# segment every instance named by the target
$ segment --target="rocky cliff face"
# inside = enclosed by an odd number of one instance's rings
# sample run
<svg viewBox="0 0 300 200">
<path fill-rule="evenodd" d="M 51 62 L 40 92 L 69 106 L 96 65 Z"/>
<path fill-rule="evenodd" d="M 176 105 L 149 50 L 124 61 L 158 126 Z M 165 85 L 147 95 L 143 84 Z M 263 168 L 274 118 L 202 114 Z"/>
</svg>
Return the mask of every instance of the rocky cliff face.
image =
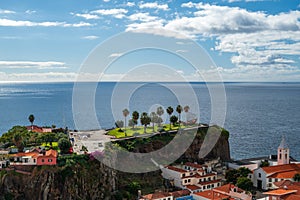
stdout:
<svg viewBox="0 0 300 200">
<path fill-rule="evenodd" d="M 145 192 L 151 192 L 155 189 L 163 187 L 163 181 L 160 175 L 160 171 L 141 174 L 129 174 L 112 170 L 98 161 L 89 159 L 76 161 L 71 159 L 66 161 L 66 164 L 62 167 L 57 166 L 55 167 L 46 166 L 42 167 L 35 167 L 30 175 L 21 174 L 13 171 L 5 172 L 0 170 L 0 200 L 9 199 L 17 199 L 44 200 L 61 199 L 65 200 L 70 199 L 121 199 L 123 198 L 132 199 L 136 198 L 137 189 L 141 189 Z M 221 158 L 223 160 L 230 160 L 228 133 L 224 129 L 216 144 L 205 158 L 199 158 L 198 154 L 205 137 L 207 129 L 201 129 L 198 133 L 188 150 L 183 154 L 177 162 L 189 161 L 194 162 L 196 161 L 201 162 L 205 159 Z M 156 136 L 158 137 L 145 143 L 139 143 L 131 150 L 141 152 L 149 152 L 160 148 L 165 145 L 167 141 L 160 136 Z M 124 193 L 125 190 L 129 192 Z"/>
</svg>

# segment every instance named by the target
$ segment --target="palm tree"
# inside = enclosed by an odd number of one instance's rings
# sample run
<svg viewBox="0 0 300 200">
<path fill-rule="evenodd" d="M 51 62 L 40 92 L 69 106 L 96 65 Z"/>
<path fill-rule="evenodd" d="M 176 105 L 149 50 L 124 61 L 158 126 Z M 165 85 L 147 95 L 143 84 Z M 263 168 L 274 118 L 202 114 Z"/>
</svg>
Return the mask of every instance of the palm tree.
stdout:
<svg viewBox="0 0 300 200">
<path fill-rule="evenodd" d="M 146 133 L 147 124 L 148 125 L 149 125 L 151 121 L 151 119 L 146 112 L 143 112 L 140 119 L 142 125 L 144 125 L 144 133 Z"/>
<path fill-rule="evenodd" d="M 139 113 L 136 111 L 135 110 L 132 114 L 133 126 L 134 129 L 134 125 L 137 125 L 137 122 L 139 118 Z"/>
<path fill-rule="evenodd" d="M 164 110 L 160 105 L 157 109 L 156 113 L 161 119 L 161 117 L 164 113 Z M 159 128 L 161 126 L 161 122 L 159 122 L 158 124 Z"/>
<path fill-rule="evenodd" d="M 178 114 L 179 123 L 179 127 L 180 127 L 181 119 L 181 113 L 183 109 L 181 105 L 178 105 L 176 108 L 176 110 Z"/>
<path fill-rule="evenodd" d="M 15 133 L 13 137 L 13 141 L 15 145 L 18 149 L 18 152 L 22 152 L 24 147 L 23 138 L 21 134 L 22 133 L 16 132 L 18 133 Z"/>
<path fill-rule="evenodd" d="M 172 107 L 170 105 L 166 110 L 166 111 L 168 114 L 169 115 L 169 119 L 170 119 L 173 112 L 174 111 Z M 171 126 L 171 119 L 170 122 L 170 131 L 172 129 Z"/>
<path fill-rule="evenodd" d="M 29 122 L 30 120 L 31 126 L 31 130 L 33 130 L 33 125 L 35 118 L 33 114 L 30 114 L 28 118 Z"/>
<path fill-rule="evenodd" d="M 126 129 L 126 119 L 129 114 L 129 110 L 127 108 L 123 110 L 123 115 L 125 118 L 124 124 L 124 128 L 125 138 L 127 136 Z"/>
<path fill-rule="evenodd" d="M 187 104 L 185 107 L 184 105 L 184 109 L 183 107 L 185 113 L 188 113 L 190 108 Z M 188 118 L 186 116 L 186 124 L 188 124 Z"/>
<path fill-rule="evenodd" d="M 158 117 L 156 113 L 155 112 L 151 112 L 150 115 L 151 120 L 153 127 L 153 133 L 155 131 L 154 128 L 154 124 L 158 122 Z"/>
</svg>

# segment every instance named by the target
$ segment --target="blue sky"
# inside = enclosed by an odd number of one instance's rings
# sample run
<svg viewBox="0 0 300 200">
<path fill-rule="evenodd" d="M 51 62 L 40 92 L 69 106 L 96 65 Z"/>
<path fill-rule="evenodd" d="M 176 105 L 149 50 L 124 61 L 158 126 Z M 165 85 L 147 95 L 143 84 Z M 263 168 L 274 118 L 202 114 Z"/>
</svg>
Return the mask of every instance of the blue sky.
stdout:
<svg viewBox="0 0 300 200">
<path fill-rule="evenodd" d="M 28 81 L 74 81 L 82 63 L 93 49 L 104 41 L 113 36 L 125 32 L 140 32 L 168 37 L 177 37 L 166 31 L 175 31 L 196 42 L 204 48 L 216 64 L 216 71 L 221 74 L 223 81 L 300 81 L 300 2 L 293 0 L 233 0 L 211 1 L 122 1 L 104 0 L 100 1 L 88 0 L 48 0 L 44 1 L 34 0 L 0 0 L 0 81 L 5 82 Z M 121 70 L 123 66 L 129 68 L 136 57 L 147 61 L 146 57 L 153 54 L 146 51 L 134 58 L 129 55 L 122 63 L 118 62 L 104 76 L 103 80 L 119 80 L 127 70 Z M 169 65 L 182 65 L 177 70 L 188 80 L 196 80 L 191 71 L 185 69 L 185 64 L 174 59 L 162 56 L 161 60 L 166 59 L 174 60 Z M 115 52 L 114 57 L 120 56 L 123 52 Z M 91 80 L 93 76 L 87 74 L 87 80 Z M 180 49 L 181 53 L 186 53 L 185 49 Z M 165 31 L 155 31 L 160 29 Z"/>
</svg>

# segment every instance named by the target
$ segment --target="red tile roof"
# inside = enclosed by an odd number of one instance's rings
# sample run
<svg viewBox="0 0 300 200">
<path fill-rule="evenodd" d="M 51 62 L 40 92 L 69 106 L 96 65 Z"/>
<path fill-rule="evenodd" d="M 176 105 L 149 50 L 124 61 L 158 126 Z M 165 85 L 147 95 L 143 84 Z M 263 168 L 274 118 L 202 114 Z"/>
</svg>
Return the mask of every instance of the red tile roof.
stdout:
<svg viewBox="0 0 300 200">
<path fill-rule="evenodd" d="M 194 185 L 186 185 L 187 189 L 189 189 L 193 191 L 196 190 L 201 189 L 201 187 Z"/>
<path fill-rule="evenodd" d="M 293 170 L 291 171 L 283 172 L 279 172 L 274 174 L 270 176 L 267 177 L 272 178 L 277 178 L 286 179 L 290 179 L 294 177 L 296 173 L 297 174 L 300 174 L 300 170 Z"/>
<path fill-rule="evenodd" d="M 146 195 L 143 196 L 144 199 L 149 200 L 153 200 L 163 198 L 170 197 L 171 195 L 170 193 L 164 192 L 159 192 L 155 193 Z"/>
<path fill-rule="evenodd" d="M 244 191 L 243 190 L 239 188 L 232 184 L 227 184 L 225 185 L 224 185 L 214 189 L 216 191 L 224 192 L 226 193 L 230 193 L 230 192 L 233 188 L 237 188 L 238 190 L 236 191 L 240 193 Z"/>
<path fill-rule="evenodd" d="M 292 194 L 293 195 L 288 195 L 288 197 L 285 197 L 282 199 L 287 200 L 300 200 L 300 195 L 296 195 Z"/>
<path fill-rule="evenodd" d="M 176 198 L 190 195 L 190 191 L 188 190 L 178 190 L 180 191 L 170 192 L 170 194 L 175 198 Z"/>
<path fill-rule="evenodd" d="M 268 192 L 262 193 L 264 194 L 274 196 L 282 196 L 290 194 L 295 193 L 298 191 L 296 190 L 280 189 L 276 189 L 278 190 L 273 190 Z"/>
<path fill-rule="evenodd" d="M 220 200 L 230 198 L 230 196 L 228 195 L 221 194 L 217 192 L 213 192 L 212 190 L 207 190 L 209 191 L 206 191 L 194 193 L 195 195 L 200 196 L 206 198 L 210 200 L 212 199 L 216 200 Z"/>
<path fill-rule="evenodd" d="M 203 166 L 199 164 L 188 162 L 184 164 L 186 165 L 184 166 L 194 167 L 192 168 L 202 169 Z"/>
<path fill-rule="evenodd" d="M 165 168 L 178 172 L 183 173 L 187 172 L 187 171 L 180 168 L 179 168 L 172 166 L 168 166 Z"/>
<path fill-rule="evenodd" d="M 262 168 L 267 174 L 271 174 L 280 172 L 284 172 L 294 170 L 300 170 L 300 164 L 296 164 L 292 163 L 292 164 L 279 165 L 266 167 L 262 167 Z"/>
</svg>

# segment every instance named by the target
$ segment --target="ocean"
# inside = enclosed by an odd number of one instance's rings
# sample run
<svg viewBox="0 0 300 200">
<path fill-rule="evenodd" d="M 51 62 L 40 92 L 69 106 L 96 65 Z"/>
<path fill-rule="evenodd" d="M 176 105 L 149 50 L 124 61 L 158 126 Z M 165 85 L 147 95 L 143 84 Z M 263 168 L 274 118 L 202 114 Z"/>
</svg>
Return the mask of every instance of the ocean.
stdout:
<svg viewBox="0 0 300 200">
<path fill-rule="evenodd" d="M 300 119 L 300 83 L 225 83 L 226 99 L 227 109 L 224 127 L 230 132 L 230 139 L 231 157 L 234 159 L 239 159 L 276 154 L 280 141 L 284 134 L 290 148 L 290 152 L 293 157 L 300 160 L 300 139 L 299 135 L 300 131 L 299 125 Z M 35 115 L 35 124 L 42 126 L 50 126 L 54 124 L 58 127 L 67 127 L 71 129 L 76 129 L 72 108 L 73 83 L 6 83 L 0 85 L 0 134 L 4 133 L 15 125 L 29 125 L 28 117 L 31 113 Z M 116 83 L 109 82 L 99 83 L 93 98 L 95 104 L 89 103 L 90 99 L 85 99 L 84 90 L 82 97 L 83 105 L 88 105 L 94 108 L 101 128 L 107 129 L 113 127 L 115 120 L 123 120 L 122 113 L 122 107 L 117 107 L 125 103 L 130 111 L 149 112 L 159 105 L 165 107 L 172 106 L 176 115 L 176 106 L 181 102 L 177 96 L 190 97 L 185 83 L 168 83 L 164 85 L 152 83 L 147 83 L 135 86 L 136 83 L 121 83 L 123 90 L 115 90 Z M 202 83 L 190 83 L 189 85 L 194 91 L 199 102 L 198 108 L 200 111 L 200 122 L 210 124 L 211 123 L 211 110 L 212 102 L 206 84 Z M 100 127 L 89 119 L 93 113 L 82 114 L 76 111 L 75 116 L 83 116 L 81 121 L 82 129 L 96 129 Z M 168 87 L 179 88 L 178 94 L 174 94 Z M 195 109 L 196 104 L 190 104 L 191 111 Z M 129 93 L 126 88 L 135 88 L 135 90 Z M 163 117 L 168 124 L 166 113 Z M 87 88 L 92 83 L 86 83 Z"/>
</svg>

